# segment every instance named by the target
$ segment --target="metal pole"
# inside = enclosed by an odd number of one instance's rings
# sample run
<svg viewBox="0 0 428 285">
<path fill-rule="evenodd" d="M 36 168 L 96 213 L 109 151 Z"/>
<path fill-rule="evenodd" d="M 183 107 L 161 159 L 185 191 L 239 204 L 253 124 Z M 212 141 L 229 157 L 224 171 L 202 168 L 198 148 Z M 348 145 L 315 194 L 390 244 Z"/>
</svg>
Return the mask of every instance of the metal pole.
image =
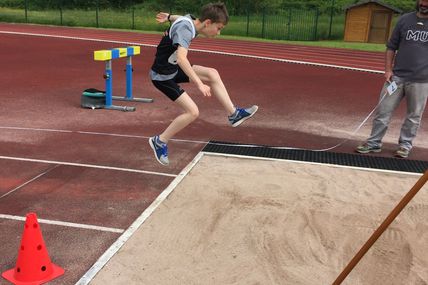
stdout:
<svg viewBox="0 0 428 285">
<path fill-rule="evenodd" d="M 332 284 L 337 285 L 341 284 L 348 275 L 361 259 L 373 245 L 382 234 L 400 213 L 404 208 L 412 199 L 426 183 L 428 179 L 428 169 L 406 195 L 402 199 L 399 203 L 391 212 L 358 252 L 352 259 L 349 263 Z"/>
<path fill-rule="evenodd" d="M 105 73 L 104 78 L 105 76 L 106 102 L 106 106 L 108 107 L 112 106 L 112 98 L 113 94 L 112 87 L 112 62 L 111 60 L 107 60 L 106 62 Z"/>
<path fill-rule="evenodd" d="M 126 99 L 131 100 L 132 100 L 133 97 L 132 92 L 132 71 L 133 73 L 132 66 L 132 56 L 128 56 L 127 58 L 126 67 Z"/>
</svg>

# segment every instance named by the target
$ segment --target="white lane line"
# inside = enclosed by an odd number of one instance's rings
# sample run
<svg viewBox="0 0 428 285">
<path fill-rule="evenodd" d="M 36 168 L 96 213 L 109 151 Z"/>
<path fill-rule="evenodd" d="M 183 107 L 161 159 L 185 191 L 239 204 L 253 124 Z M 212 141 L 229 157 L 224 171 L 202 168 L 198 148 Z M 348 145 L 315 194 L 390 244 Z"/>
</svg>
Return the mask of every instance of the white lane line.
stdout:
<svg viewBox="0 0 428 285">
<path fill-rule="evenodd" d="M 72 133 L 74 131 L 67 130 L 51 129 L 39 128 L 35 128 L 19 127 L 1 126 L 0 127 L 1 129 L 12 130 L 26 130 L 37 131 L 54 132 L 68 133 Z"/>
<path fill-rule="evenodd" d="M 92 225 L 66 222 L 50 220 L 42 219 L 37 219 L 39 223 L 44 224 L 57 225 L 67 227 L 71 227 L 75 228 L 92 230 L 99 231 L 117 233 L 123 233 L 124 231 L 123 229 L 104 227 Z M 12 215 L 0 214 L 0 219 L 4 219 L 20 221 L 25 221 L 27 217 L 16 216 Z"/>
<path fill-rule="evenodd" d="M 353 67 L 341 65 L 326 64 L 307 61 L 290 60 L 272 57 L 257 56 L 245 54 L 218 51 L 198 49 L 190 49 L 190 50 L 199 52 L 232 56 L 236 56 L 248 58 L 267 60 L 283 62 L 288 63 L 309 65 L 323 67 L 329 67 L 333 68 L 365 72 L 383 74 L 384 71 Z M 37 33 L 13 32 L 9 31 L 4 31 L 0 30 L 0 33 L 7 34 L 11 34 L 31 36 L 49 37 L 66 39 L 79 40 L 114 43 L 131 45 L 135 45 L 151 47 L 155 47 L 158 45 L 150 44 L 146 44 L 139 42 L 116 41 L 114 40 L 99 39 L 79 37 L 67 36 L 54 35 Z"/>
<path fill-rule="evenodd" d="M 56 165 L 54 166 L 42 173 L 38 175 L 26 182 L 22 184 L 8 192 L 1 196 L 0 195 L 0 199 L 5 197 L 11 194 L 27 185 L 36 180 L 42 176 L 48 173 L 52 170 L 58 167 L 60 165 Z"/>
<path fill-rule="evenodd" d="M 241 57 L 266 60 L 282 62 L 286 63 L 299 64 L 315 66 L 322 67 L 328 67 L 332 68 L 348 70 L 366 72 L 371 73 L 384 74 L 384 71 L 376 70 L 361 68 L 339 65 L 319 63 L 307 61 L 302 61 L 285 59 L 277 58 L 272 57 L 258 56 L 243 54 L 224 52 L 205 50 L 195 49 L 191 49 L 189 50 L 200 52 L 216 54 Z"/>
<path fill-rule="evenodd" d="M 16 32 L 6 31 L 0 30 L 0 33 L 7 34 L 18 35 L 33 36 L 44 37 L 57 38 L 64 39 L 79 40 L 88 41 L 103 42 L 114 43 L 132 45 L 137 45 L 151 47 L 157 47 L 157 45 L 151 44 L 145 44 L 138 42 L 119 41 L 115 40 L 99 39 L 82 37 L 68 36 L 54 35 L 50 34 L 34 33 L 20 32 Z"/>
<path fill-rule="evenodd" d="M 56 164 L 70 166 L 82 167 L 100 169 L 120 171 L 147 174 L 170 177 L 177 177 L 177 175 L 173 174 L 158 172 L 148 171 L 142 170 L 116 167 L 97 165 L 89 164 L 75 163 L 69 162 L 55 161 L 35 159 L 15 157 L 1 156 L 0 155 L 0 159 L 19 161 L 31 162 L 51 164 Z"/>
<path fill-rule="evenodd" d="M 374 172 L 379 172 L 393 174 L 397 174 L 413 176 L 419 176 L 423 175 L 421 173 L 407 172 L 388 170 L 372 168 L 359 167 L 355 166 L 350 166 L 333 164 L 325 163 L 311 162 L 294 160 L 282 159 L 263 157 L 258 157 L 241 155 L 229 154 L 219 153 L 205 152 L 201 152 L 207 155 L 211 156 L 228 157 L 232 157 L 237 158 L 257 160 L 272 161 L 278 161 L 296 163 L 300 164 L 304 164 L 317 165 L 326 167 L 330 166 L 333 167 L 351 169 L 358 170 L 362 170 Z"/>
<path fill-rule="evenodd" d="M 119 238 L 95 263 L 81 278 L 75 285 L 84 285 L 88 284 L 95 276 L 107 263 L 119 250 L 155 210 L 174 190 L 177 186 L 200 160 L 203 157 L 204 153 L 199 153 L 193 160 L 190 164 L 185 167 L 181 172 L 161 194 L 157 198 L 134 222 Z"/>
<path fill-rule="evenodd" d="M 143 139 L 147 139 L 151 136 L 131 135 L 124 134 L 106 133 L 102 132 L 80 131 L 62 130 L 54 129 L 38 128 L 18 127 L 4 126 L 0 126 L 0 129 L 12 130 L 33 131 L 59 132 L 62 133 L 74 133 L 88 135 L 95 135 L 106 136 L 119 137 L 132 138 Z M 193 140 L 177 139 L 171 139 L 171 141 L 172 141 L 201 144 L 207 144 L 210 142 L 208 141 L 197 141 Z"/>
</svg>

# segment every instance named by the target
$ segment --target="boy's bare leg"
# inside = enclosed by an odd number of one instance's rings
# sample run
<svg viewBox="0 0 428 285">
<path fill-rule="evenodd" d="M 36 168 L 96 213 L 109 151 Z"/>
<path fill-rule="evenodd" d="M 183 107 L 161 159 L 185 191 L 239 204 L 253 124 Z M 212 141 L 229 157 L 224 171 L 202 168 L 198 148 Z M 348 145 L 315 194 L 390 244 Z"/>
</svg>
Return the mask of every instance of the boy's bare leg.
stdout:
<svg viewBox="0 0 428 285">
<path fill-rule="evenodd" d="M 163 133 L 159 135 L 159 139 L 166 144 L 172 138 L 180 131 L 183 129 L 196 119 L 199 115 L 199 111 L 197 106 L 188 94 L 185 91 L 175 102 L 182 108 L 183 108 L 185 112 L 174 119 Z"/>
<path fill-rule="evenodd" d="M 234 106 L 218 72 L 216 69 L 197 65 L 193 65 L 192 67 L 195 72 L 203 82 L 207 83 L 211 88 L 212 93 L 214 94 L 226 111 L 227 111 L 228 115 L 232 115 L 235 111 L 235 106 Z"/>
</svg>

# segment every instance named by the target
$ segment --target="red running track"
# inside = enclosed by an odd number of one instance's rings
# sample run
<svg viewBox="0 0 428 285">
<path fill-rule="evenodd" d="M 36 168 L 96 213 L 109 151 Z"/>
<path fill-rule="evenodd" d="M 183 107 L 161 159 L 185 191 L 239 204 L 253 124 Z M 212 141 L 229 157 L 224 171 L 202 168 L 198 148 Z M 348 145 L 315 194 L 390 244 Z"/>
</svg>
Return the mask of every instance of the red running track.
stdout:
<svg viewBox="0 0 428 285">
<path fill-rule="evenodd" d="M 378 54 L 259 43 L 197 39 L 193 48 L 223 51 L 232 50 L 242 56 L 234 56 L 197 52 L 189 54 L 192 63 L 213 67 L 219 70 L 233 100 L 241 106 L 257 104 L 260 108 L 256 116 L 238 128 L 229 128 L 225 112 L 214 98 L 203 98 L 191 84 L 183 85 L 200 108 L 200 117 L 170 142 L 170 165 L 165 168 L 156 162 L 146 139 L 162 130 L 181 111 L 155 89 L 149 80 L 148 73 L 160 35 L 145 35 L 139 33 L 31 25 L 0 24 L 0 52 L 3 56 L 0 77 L 0 214 L 21 217 L 33 210 L 42 219 L 105 227 L 118 230 L 126 230 L 135 220 L 191 161 L 209 140 L 225 141 L 237 143 L 320 149 L 332 146 L 343 140 L 376 105 L 379 88 L 384 81 L 381 74 L 301 64 L 281 63 L 280 58 L 292 58 L 291 53 L 301 61 L 310 59 L 319 63 L 329 58 L 328 64 L 338 64 L 339 55 L 351 67 L 352 59 L 364 68 L 371 67 L 367 58 Z M 93 51 L 121 46 L 119 42 L 142 44 L 141 55 L 133 59 L 135 97 L 148 97 L 156 99 L 152 104 L 133 104 L 138 111 L 125 113 L 116 111 L 82 109 L 79 104 L 82 90 L 90 87 L 103 88 L 104 64 L 93 61 Z M 60 285 L 74 284 L 121 235 L 116 232 L 43 224 L 43 231 L 45 240 L 53 261 L 66 269 L 66 275 L 49 284 Z M 23 223 L 9 218 L 0 218 L 0 234 L 2 238 L 0 272 L 13 268 Z M 381 156 L 391 157 L 396 147 L 396 140 L 404 109 L 400 107 L 393 121 Z M 410 159 L 428 160 L 428 124 L 422 124 Z M 114 63 L 114 93 L 124 95 L 124 60 Z M 364 126 L 359 135 L 333 151 L 351 153 L 359 141 L 369 133 L 369 126 Z M 267 56 L 271 56 L 273 60 L 258 60 L 247 56 Z M 383 54 L 379 54 L 369 62 L 381 62 Z M 72 40 L 80 37 L 91 40 Z"/>
<path fill-rule="evenodd" d="M 384 55 L 380 52 L 356 51 L 352 50 L 333 48 L 312 47 L 299 45 L 294 45 L 275 43 L 269 43 L 246 41 L 240 41 L 220 39 L 215 40 L 203 38 L 196 38 L 192 44 L 192 50 L 198 50 L 211 52 L 226 53 L 241 56 L 246 56 L 266 58 L 276 60 L 293 61 L 297 61 L 301 63 L 308 63 L 330 65 L 352 69 L 362 69 L 381 73 L 384 69 Z M 154 46 L 158 44 L 161 34 L 146 34 L 131 32 L 112 31 L 93 29 L 83 29 L 79 28 L 16 24 L 0 23 L 0 33 L 3 32 L 27 33 L 37 35 L 48 35 L 53 36 L 81 38 L 114 42 L 132 43 L 138 45 L 147 45 Z"/>
</svg>

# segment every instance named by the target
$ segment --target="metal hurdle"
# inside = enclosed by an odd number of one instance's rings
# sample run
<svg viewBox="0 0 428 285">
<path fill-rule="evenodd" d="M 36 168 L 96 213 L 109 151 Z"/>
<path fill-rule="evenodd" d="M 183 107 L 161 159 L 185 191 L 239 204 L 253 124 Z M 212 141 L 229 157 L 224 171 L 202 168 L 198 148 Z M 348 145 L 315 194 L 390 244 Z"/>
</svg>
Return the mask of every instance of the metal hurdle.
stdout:
<svg viewBox="0 0 428 285">
<path fill-rule="evenodd" d="M 121 106 L 116 106 L 112 104 L 112 99 L 116 100 L 131 101 L 149 103 L 153 102 L 153 99 L 147 98 L 133 98 L 132 91 L 132 56 L 140 54 L 140 46 L 130 46 L 123 48 L 116 48 L 109 50 L 102 50 L 94 51 L 94 61 L 105 61 L 105 74 L 104 74 L 106 94 L 106 101 L 105 108 L 108 109 L 126 111 L 135 111 L 135 107 Z M 112 60 L 115 59 L 123 57 L 127 57 L 126 68 L 126 96 L 124 97 L 113 96 L 112 83 Z"/>
</svg>

